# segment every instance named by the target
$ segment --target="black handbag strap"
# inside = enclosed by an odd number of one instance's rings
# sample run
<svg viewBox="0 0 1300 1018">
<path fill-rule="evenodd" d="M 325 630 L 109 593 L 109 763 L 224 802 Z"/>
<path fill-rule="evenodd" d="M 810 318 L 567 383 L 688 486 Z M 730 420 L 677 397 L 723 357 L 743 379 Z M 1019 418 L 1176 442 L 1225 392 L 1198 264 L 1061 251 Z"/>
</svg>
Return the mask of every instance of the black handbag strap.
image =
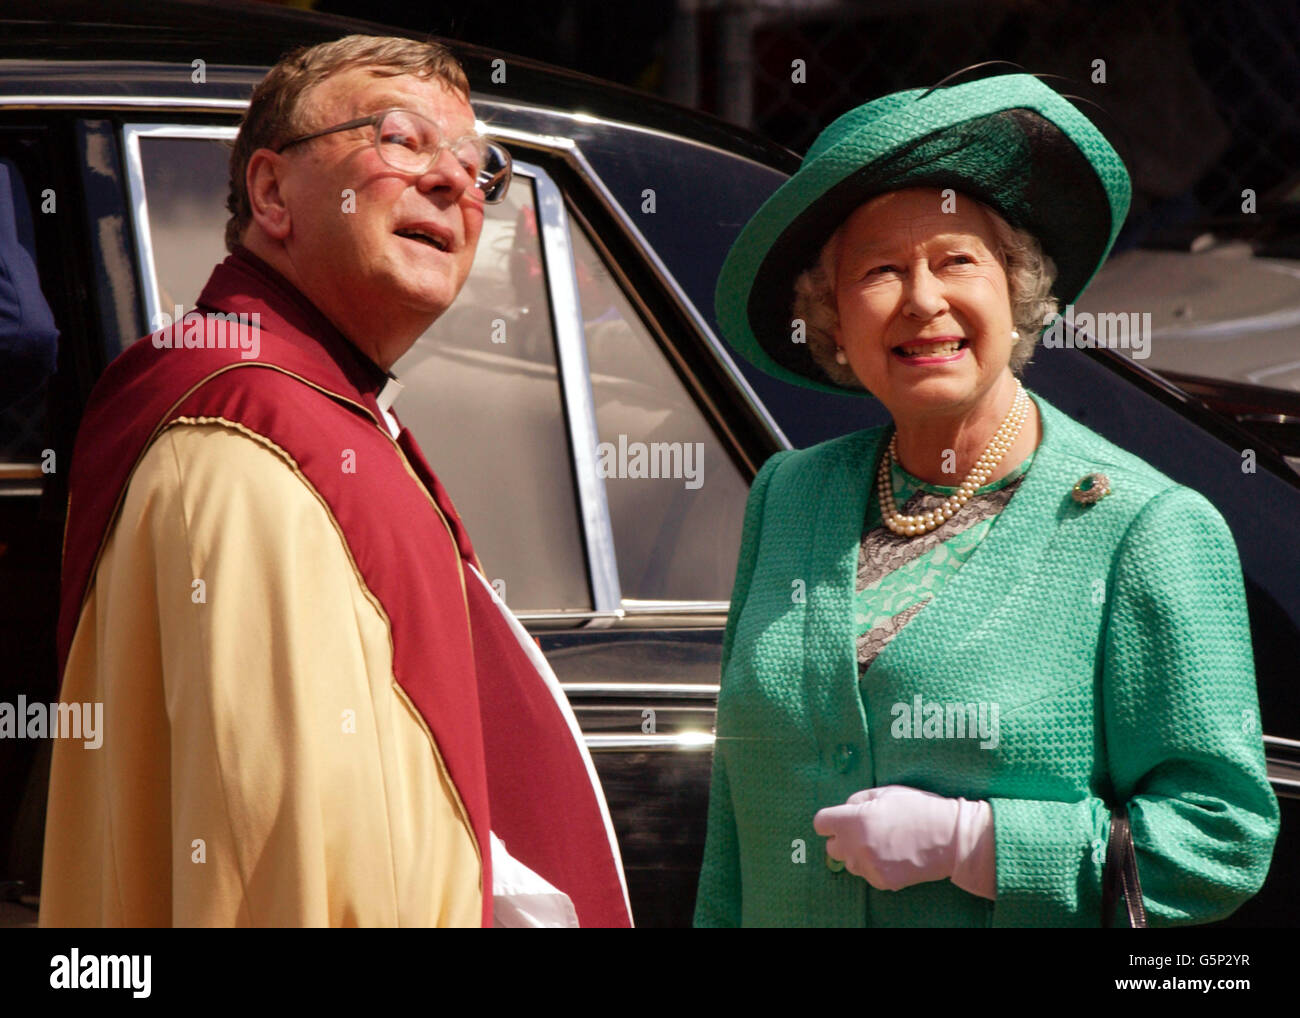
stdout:
<svg viewBox="0 0 1300 1018">
<path fill-rule="evenodd" d="M 1113 811 L 1103 875 L 1102 898 L 1102 926 L 1109 929 L 1112 925 L 1117 896 L 1122 895 L 1126 903 L 1129 926 L 1133 928 L 1147 928 L 1147 920 L 1137 868 L 1136 855 L 1126 810 L 1122 806 Z"/>
</svg>

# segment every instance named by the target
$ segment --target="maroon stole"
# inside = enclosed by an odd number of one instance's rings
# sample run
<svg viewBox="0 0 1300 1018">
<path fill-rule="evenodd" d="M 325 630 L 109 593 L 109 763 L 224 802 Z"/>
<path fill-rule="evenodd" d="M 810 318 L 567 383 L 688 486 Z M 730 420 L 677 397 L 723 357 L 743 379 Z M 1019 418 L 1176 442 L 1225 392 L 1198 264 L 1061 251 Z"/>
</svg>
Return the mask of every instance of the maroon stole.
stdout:
<svg viewBox="0 0 1300 1018">
<path fill-rule="evenodd" d="M 116 517 L 134 468 L 162 429 L 181 418 L 219 417 L 265 437 L 286 452 L 331 509 L 367 587 L 383 606 L 391 625 L 395 677 L 430 728 L 467 813 L 482 859 L 484 926 L 492 925 L 490 828 L 503 840 L 510 854 L 570 896 L 582 926 L 630 926 L 614 841 L 584 759 L 550 690 L 481 583 L 466 570 L 478 562 L 467 534 L 447 495 L 407 430 L 393 443 L 374 397 L 385 379 L 289 282 L 242 248 L 216 267 L 198 302 L 202 312 L 260 314 L 259 357 L 245 360 L 236 349 L 160 349 L 146 336 L 111 363 L 89 399 L 72 459 L 58 636 L 59 671 L 61 676 L 101 549 Z M 351 450 L 356 473 L 342 471 L 344 450 Z M 174 347 L 184 338 L 183 326 L 176 326 Z"/>
</svg>

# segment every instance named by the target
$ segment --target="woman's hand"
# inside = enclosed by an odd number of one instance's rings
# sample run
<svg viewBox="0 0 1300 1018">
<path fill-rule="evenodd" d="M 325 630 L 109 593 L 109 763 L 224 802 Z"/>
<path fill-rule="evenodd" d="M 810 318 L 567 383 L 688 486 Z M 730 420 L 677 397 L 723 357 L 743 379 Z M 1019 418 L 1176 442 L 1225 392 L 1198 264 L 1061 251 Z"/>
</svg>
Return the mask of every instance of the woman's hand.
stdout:
<svg viewBox="0 0 1300 1018">
<path fill-rule="evenodd" d="M 891 785 L 861 791 L 852 795 L 844 805 L 821 809 L 814 817 L 814 830 L 828 838 L 827 853 L 880 890 L 897 890 L 919 883 L 947 879 L 968 892 L 992 899 L 996 897 L 996 872 L 992 808 L 988 802 L 945 797 L 907 786 Z"/>
</svg>

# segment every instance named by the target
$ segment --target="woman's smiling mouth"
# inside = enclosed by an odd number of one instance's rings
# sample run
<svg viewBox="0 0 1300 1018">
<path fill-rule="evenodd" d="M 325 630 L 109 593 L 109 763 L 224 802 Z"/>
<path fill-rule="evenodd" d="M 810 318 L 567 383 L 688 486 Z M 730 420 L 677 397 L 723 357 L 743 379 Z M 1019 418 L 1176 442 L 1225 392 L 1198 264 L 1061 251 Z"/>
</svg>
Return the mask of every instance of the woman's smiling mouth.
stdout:
<svg viewBox="0 0 1300 1018">
<path fill-rule="evenodd" d="M 968 344 L 968 340 L 956 337 L 945 337 L 937 340 L 904 343 L 893 348 L 890 353 L 901 362 L 915 365 L 952 362 L 962 357 Z"/>
</svg>

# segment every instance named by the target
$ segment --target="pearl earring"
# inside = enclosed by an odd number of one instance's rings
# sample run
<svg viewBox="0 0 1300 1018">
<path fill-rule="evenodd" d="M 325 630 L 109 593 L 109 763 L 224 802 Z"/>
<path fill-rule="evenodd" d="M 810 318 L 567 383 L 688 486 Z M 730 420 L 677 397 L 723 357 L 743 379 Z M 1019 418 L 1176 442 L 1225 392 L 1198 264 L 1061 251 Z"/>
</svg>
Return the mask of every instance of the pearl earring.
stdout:
<svg viewBox="0 0 1300 1018">
<path fill-rule="evenodd" d="M 847 355 L 842 347 L 837 347 L 835 358 L 837 363 L 841 365 L 847 365 L 848 361 Z"/>
<path fill-rule="evenodd" d="M 1015 330 L 1012 330 L 1010 335 L 1013 340 L 1019 340 L 1020 336 L 1019 332 Z"/>
</svg>

